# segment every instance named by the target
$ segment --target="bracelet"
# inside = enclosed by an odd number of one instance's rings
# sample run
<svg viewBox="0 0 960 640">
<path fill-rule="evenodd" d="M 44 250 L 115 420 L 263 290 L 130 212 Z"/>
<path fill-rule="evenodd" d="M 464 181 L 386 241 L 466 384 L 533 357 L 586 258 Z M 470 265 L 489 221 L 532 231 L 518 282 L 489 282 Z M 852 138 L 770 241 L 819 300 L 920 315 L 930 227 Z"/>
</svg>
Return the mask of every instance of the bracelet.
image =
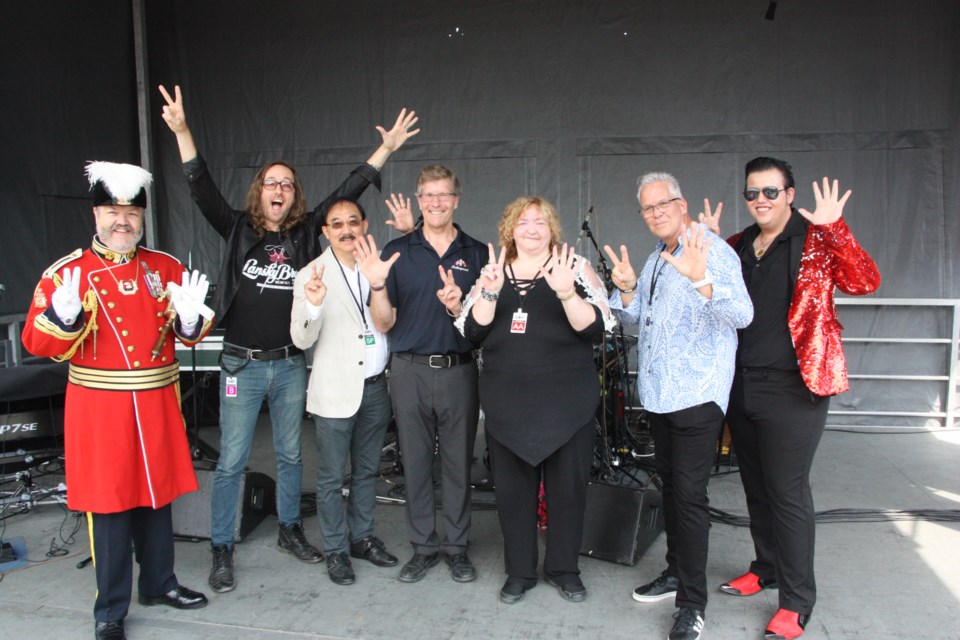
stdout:
<svg viewBox="0 0 960 640">
<path fill-rule="evenodd" d="M 704 286 L 712 284 L 713 280 L 711 275 L 709 271 L 707 271 L 702 279 L 695 282 L 691 281 L 691 288 L 698 289 Z"/>
<path fill-rule="evenodd" d="M 499 292 L 492 292 L 485 289 L 481 288 L 480 294 L 483 299 L 489 301 L 494 302 L 498 300 L 499 296 Z"/>
<path fill-rule="evenodd" d="M 637 284 L 635 282 L 635 284 L 632 288 L 626 289 L 622 289 L 618 287 L 618 289 L 621 293 L 622 294 L 627 294 L 635 292 L 637 288 Z"/>
<path fill-rule="evenodd" d="M 562 302 L 565 302 L 573 298 L 576 294 L 576 289 L 572 288 L 567 295 L 562 295 L 559 293 L 556 294 L 558 299 Z"/>
<path fill-rule="evenodd" d="M 385 289 L 386 285 L 385 281 L 380 284 L 375 286 L 371 282 L 370 286 L 370 290 L 373 291 L 380 291 Z"/>
</svg>

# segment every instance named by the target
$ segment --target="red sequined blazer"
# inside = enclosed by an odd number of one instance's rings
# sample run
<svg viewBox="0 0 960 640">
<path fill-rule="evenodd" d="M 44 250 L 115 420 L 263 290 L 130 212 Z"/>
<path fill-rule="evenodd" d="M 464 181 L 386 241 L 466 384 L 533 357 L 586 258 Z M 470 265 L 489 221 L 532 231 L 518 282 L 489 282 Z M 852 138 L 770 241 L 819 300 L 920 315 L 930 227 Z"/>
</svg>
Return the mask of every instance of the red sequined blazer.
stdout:
<svg viewBox="0 0 960 640">
<path fill-rule="evenodd" d="M 840 218 L 836 222 L 825 225 L 808 224 L 798 269 L 792 267 L 790 273 L 795 282 L 788 318 L 788 324 L 803 379 L 810 390 L 819 396 L 831 396 L 848 390 L 849 386 L 845 358 L 841 341 L 842 326 L 838 320 L 833 295 L 834 287 L 850 295 L 863 295 L 871 293 L 880 286 L 881 278 L 875 262 L 856 240 L 844 220 Z M 742 231 L 728 238 L 728 243 L 739 251 L 744 232 Z M 801 215 L 794 210 L 793 215 Z"/>
</svg>

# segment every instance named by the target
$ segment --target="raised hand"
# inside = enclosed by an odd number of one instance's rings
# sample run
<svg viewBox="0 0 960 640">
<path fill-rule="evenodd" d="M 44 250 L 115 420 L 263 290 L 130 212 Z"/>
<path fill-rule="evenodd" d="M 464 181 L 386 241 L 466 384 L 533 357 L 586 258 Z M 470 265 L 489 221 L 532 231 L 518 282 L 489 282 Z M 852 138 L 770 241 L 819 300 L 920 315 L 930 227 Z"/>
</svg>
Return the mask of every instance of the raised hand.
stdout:
<svg viewBox="0 0 960 640">
<path fill-rule="evenodd" d="M 710 199 L 704 198 L 704 212 L 699 213 L 698 218 L 699 222 L 706 225 L 707 229 L 720 237 L 720 219 L 723 208 L 723 202 L 718 203 L 715 213 L 711 213 Z"/>
<path fill-rule="evenodd" d="M 663 260 L 671 265 L 682 275 L 694 282 L 702 280 L 706 276 L 709 250 L 712 240 L 707 234 L 705 225 L 690 222 L 682 228 L 679 240 L 683 247 L 683 253 L 679 256 L 675 256 L 667 251 L 662 251 L 660 255 Z"/>
<path fill-rule="evenodd" d="M 207 309 L 204 301 L 209 288 L 209 283 L 205 274 L 201 274 L 197 269 L 192 272 L 183 271 L 181 285 L 176 287 L 168 285 L 173 306 L 179 317 L 182 325 L 191 326 L 197 323 L 201 314 Z"/>
<path fill-rule="evenodd" d="M 393 152 L 400 148 L 409 138 L 419 133 L 420 129 L 410 130 L 416 123 L 419 120 L 414 111 L 407 112 L 406 108 L 403 108 L 397 118 L 392 129 L 388 131 L 378 124 L 376 128 L 382 137 L 383 141 L 383 145 L 388 151 Z"/>
<path fill-rule="evenodd" d="M 618 257 L 609 245 L 604 245 L 604 249 L 614 266 L 611 272 L 611 279 L 614 285 L 623 292 L 632 292 L 637 288 L 638 278 L 630 262 L 627 247 L 624 245 L 620 245 L 620 256 Z"/>
<path fill-rule="evenodd" d="M 574 267 L 576 255 L 573 247 L 569 247 L 565 242 L 560 249 L 555 245 L 552 249 L 552 256 L 546 265 L 540 269 L 540 274 L 555 293 L 564 294 L 574 289 L 575 271 Z"/>
<path fill-rule="evenodd" d="M 481 270 L 480 284 L 482 288 L 492 293 L 498 293 L 502 288 L 504 281 L 504 269 L 506 250 L 502 248 L 498 258 L 492 243 L 488 243 L 489 261 Z"/>
<path fill-rule="evenodd" d="M 162 108 L 162 112 L 161 116 L 173 133 L 182 133 L 188 130 L 181 92 L 179 85 L 174 86 L 174 97 L 172 98 L 163 85 L 159 85 L 159 90 L 166 102 Z"/>
<path fill-rule="evenodd" d="M 405 234 L 413 230 L 414 226 L 414 222 L 411 205 L 411 198 L 404 199 L 403 194 L 395 194 L 391 193 L 390 199 L 384 201 L 393 216 L 394 220 L 387 220 L 386 224 L 392 227 L 398 231 Z"/>
<path fill-rule="evenodd" d="M 838 179 L 833 179 L 832 188 L 828 178 L 824 176 L 822 193 L 817 182 L 812 182 L 816 204 L 815 212 L 811 213 L 803 208 L 798 209 L 799 213 L 810 222 L 815 225 L 826 225 L 835 222 L 841 218 L 843 209 L 853 190 L 849 190 L 840 198 Z"/>
<path fill-rule="evenodd" d="M 61 285 L 57 287 L 51 297 L 51 303 L 54 311 L 58 318 L 68 327 L 74 324 L 82 308 L 79 293 L 81 267 L 64 268 L 61 279 Z"/>
<path fill-rule="evenodd" d="M 455 281 L 452 270 L 445 271 L 442 265 L 438 265 L 439 275 L 444 286 L 437 291 L 437 296 L 447 309 L 448 313 L 455 316 L 460 314 L 461 307 L 462 291 Z"/>
<path fill-rule="evenodd" d="M 319 270 L 315 261 L 311 266 L 311 276 L 304 286 L 304 291 L 306 299 L 315 306 L 319 307 L 324 301 L 327 290 L 326 286 L 322 279 L 326 265 L 320 264 Z"/>
<path fill-rule="evenodd" d="M 399 252 L 394 253 L 387 261 L 381 260 L 374 238 L 369 234 L 365 239 L 362 235 L 358 235 L 355 242 L 356 247 L 354 254 L 358 267 L 372 286 L 380 286 L 385 282 L 392 266 L 400 256 Z"/>
</svg>

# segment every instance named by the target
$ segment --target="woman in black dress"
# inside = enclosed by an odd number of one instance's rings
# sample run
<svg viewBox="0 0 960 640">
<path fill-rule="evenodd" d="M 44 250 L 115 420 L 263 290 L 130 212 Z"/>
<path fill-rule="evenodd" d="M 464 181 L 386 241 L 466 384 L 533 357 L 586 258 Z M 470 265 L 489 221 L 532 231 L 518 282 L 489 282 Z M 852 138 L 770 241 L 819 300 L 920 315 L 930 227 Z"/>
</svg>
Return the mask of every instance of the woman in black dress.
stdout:
<svg viewBox="0 0 960 640">
<path fill-rule="evenodd" d="M 592 346 L 615 322 L 607 304 L 605 290 L 590 264 L 561 242 L 561 227 L 554 207 L 542 197 L 524 196 L 507 205 L 499 225 L 500 255 L 489 245 L 490 259 L 464 303 L 457 325 L 466 337 L 482 345 L 482 370 L 479 386 L 504 546 L 506 581 L 500 593 L 501 602 L 516 603 L 538 582 L 537 502 L 542 473 L 548 503 L 549 521 L 543 570 L 546 582 L 557 587 L 564 598 L 575 603 L 586 598 L 578 567 L 586 492 L 591 463 L 600 390 Z"/>
</svg>

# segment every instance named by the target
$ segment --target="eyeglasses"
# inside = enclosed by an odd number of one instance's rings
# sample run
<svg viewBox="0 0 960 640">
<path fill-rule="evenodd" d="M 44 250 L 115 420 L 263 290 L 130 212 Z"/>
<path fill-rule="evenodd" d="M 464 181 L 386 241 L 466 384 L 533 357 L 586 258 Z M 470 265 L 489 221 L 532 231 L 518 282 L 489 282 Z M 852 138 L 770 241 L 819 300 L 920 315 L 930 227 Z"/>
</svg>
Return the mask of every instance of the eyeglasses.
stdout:
<svg viewBox="0 0 960 640">
<path fill-rule="evenodd" d="M 447 201 L 452 199 L 458 194 L 445 192 L 441 192 L 439 193 L 421 193 L 417 194 L 417 197 L 425 201 L 430 201 L 435 199 L 442 201 Z"/>
<path fill-rule="evenodd" d="M 276 190 L 278 186 L 285 192 L 293 191 L 294 187 L 294 182 L 285 180 L 281 181 L 272 178 L 263 180 L 262 185 L 264 189 L 271 190 Z"/>
<path fill-rule="evenodd" d="M 327 224 L 330 229 L 337 231 L 347 226 L 351 228 L 359 228 L 362 224 L 362 220 L 358 219 L 350 219 L 346 221 L 337 220 Z"/>
<path fill-rule="evenodd" d="M 673 202 L 680 200 L 682 199 L 677 197 L 661 201 L 651 205 L 644 206 L 639 209 L 639 213 L 645 217 L 653 215 L 654 208 L 661 213 L 665 213 Z"/>
<path fill-rule="evenodd" d="M 749 188 L 744 190 L 743 195 L 746 201 L 751 202 L 755 201 L 760 196 L 758 195 L 762 192 L 765 198 L 769 200 L 776 200 L 781 192 L 786 190 L 783 188 L 778 188 L 770 186 L 771 187 L 763 187 L 762 189 L 756 188 Z"/>
</svg>

